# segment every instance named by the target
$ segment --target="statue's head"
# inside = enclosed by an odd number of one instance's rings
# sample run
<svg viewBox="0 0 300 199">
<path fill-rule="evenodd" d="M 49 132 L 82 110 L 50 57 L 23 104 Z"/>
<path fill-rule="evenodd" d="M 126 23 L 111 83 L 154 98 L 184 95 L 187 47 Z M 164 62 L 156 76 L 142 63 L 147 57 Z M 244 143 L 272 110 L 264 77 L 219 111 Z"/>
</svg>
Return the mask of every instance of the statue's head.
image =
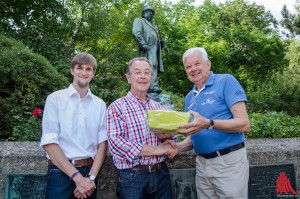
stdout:
<svg viewBox="0 0 300 199">
<path fill-rule="evenodd" d="M 155 15 L 155 10 L 153 8 L 150 4 L 146 4 L 148 5 L 145 5 L 142 11 L 142 17 L 148 20 L 149 21 L 151 21 L 153 17 L 154 13 Z"/>
</svg>

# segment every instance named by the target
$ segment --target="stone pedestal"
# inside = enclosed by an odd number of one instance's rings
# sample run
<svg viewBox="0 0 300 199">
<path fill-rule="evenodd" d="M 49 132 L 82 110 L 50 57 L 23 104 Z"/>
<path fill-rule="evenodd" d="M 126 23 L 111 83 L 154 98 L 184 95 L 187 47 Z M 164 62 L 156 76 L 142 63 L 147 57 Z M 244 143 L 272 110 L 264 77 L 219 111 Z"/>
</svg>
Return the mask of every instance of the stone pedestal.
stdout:
<svg viewBox="0 0 300 199">
<path fill-rule="evenodd" d="M 45 156 L 45 151 L 40 147 L 38 142 L 0 142 L 0 199 L 4 198 L 5 188 L 5 179 L 8 174 L 46 174 L 47 170 L 47 159 Z M 249 139 L 246 143 L 246 147 L 250 163 L 250 166 L 277 164 L 293 164 L 295 168 L 296 180 L 297 188 L 296 192 L 300 194 L 300 138 L 291 138 L 287 139 Z M 111 154 L 108 153 L 103 166 L 97 177 L 98 179 L 98 185 L 97 189 L 98 195 L 97 199 L 117 199 L 116 190 L 117 171 L 113 164 Z M 193 150 L 180 154 L 173 159 L 166 161 L 170 169 L 188 169 L 195 168 L 195 160 L 196 156 Z"/>
</svg>

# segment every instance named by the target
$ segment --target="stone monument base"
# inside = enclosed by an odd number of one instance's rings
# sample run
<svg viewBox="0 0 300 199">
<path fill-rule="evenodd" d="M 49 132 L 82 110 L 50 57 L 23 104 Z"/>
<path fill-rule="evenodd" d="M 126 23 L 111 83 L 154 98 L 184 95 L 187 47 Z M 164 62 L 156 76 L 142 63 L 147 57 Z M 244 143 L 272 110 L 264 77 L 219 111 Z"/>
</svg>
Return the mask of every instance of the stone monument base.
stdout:
<svg viewBox="0 0 300 199">
<path fill-rule="evenodd" d="M 289 185 L 289 180 L 292 187 L 288 189 L 291 193 L 284 194 L 284 186 L 277 186 L 280 187 L 278 195 L 282 198 L 291 198 L 291 194 L 293 190 L 297 193 L 298 197 L 292 197 L 293 198 L 299 198 L 300 188 L 300 138 L 289 138 L 287 139 L 248 139 L 246 142 L 246 147 L 248 154 L 249 161 L 251 166 L 282 165 L 294 165 L 295 173 L 295 181 L 296 185 L 294 184 L 291 176 L 283 170 L 286 175 L 273 175 L 272 181 L 271 181 L 263 176 L 267 176 L 270 177 L 271 175 L 263 173 L 259 168 L 259 175 L 252 175 L 256 181 L 251 181 L 250 184 L 254 189 L 258 182 L 270 183 L 269 181 L 275 183 L 277 179 L 280 179 L 283 185 Z M 4 198 L 6 177 L 15 174 L 46 174 L 48 161 L 45 155 L 45 151 L 39 146 L 39 142 L 0 142 L 0 199 Z M 102 168 L 97 177 L 98 181 L 97 192 L 98 194 L 97 199 L 117 199 L 116 192 L 117 171 L 113 164 L 111 154 L 108 153 Z M 190 175 L 195 167 L 195 160 L 196 154 L 192 151 L 179 154 L 174 159 L 166 161 L 170 169 L 175 169 L 178 171 L 183 171 L 177 169 L 187 169 L 187 174 L 180 172 L 175 175 L 173 177 L 175 185 L 177 184 L 177 190 L 185 189 L 187 195 L 193 188 L 191 182 L 183 182 L 177 174 Z M 274 173 L 275 169 L 272 167 L 269 173 Z M 255 189 L 256 194 L 260 194 L 259 190 Z M 276 191 L 276 186 L 273 186 L 273 190 Z M 258 189 L 262 187 L 261 185 Z"/>
</svg>

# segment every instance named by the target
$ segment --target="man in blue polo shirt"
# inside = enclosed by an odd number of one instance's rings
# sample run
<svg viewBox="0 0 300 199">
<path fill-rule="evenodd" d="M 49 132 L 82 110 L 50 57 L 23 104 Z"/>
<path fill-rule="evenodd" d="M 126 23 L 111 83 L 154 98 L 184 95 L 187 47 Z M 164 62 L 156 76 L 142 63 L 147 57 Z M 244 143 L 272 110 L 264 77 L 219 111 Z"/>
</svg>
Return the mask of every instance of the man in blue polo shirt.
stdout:
<svg viewBox="0 0 300 199">
<path fill-rule="evenodd" d="M 208 199 L 223 198 L 238 199 L 247 198 L 248 192 L 249 164 L 244 142 L 245 140 L 244 133 L 250 131 L 250 123 L 246 107 L 247 98 L 241 85 L 232 75 L 226 74 L 214 74 L 211 70 L 211 63 L 204 48 L 192 48 L 183 53 L 183 62 L 188 78 L 194 85 L 193 89 L 187 94 L 185 101 L 185 111 L 190 111 L 195 119 L 191 123 L 179 126 L 179 128 L 184 128 L 184 130 L 178 130 L 178 133 L 188 135 L 184 141 L 177 143 L 178 151 L 185 151 L 190 150 L 193 148 L 198 155 L 196 159 L 196 183 L 198 198 L 204 198 Z"/>
</svg>

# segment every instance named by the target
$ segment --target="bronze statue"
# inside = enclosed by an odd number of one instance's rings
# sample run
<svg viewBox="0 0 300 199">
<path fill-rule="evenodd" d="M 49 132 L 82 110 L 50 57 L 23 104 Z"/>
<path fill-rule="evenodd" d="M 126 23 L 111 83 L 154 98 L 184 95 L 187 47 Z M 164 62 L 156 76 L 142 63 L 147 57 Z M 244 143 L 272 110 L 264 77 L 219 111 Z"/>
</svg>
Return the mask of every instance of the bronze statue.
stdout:
<svg viewBox="0 0 300 199">
<path fill-rule="evenodd" d="M 157 76 L 158 78 L 158 72 L 164 72 L 164 69 L 162 59 L 161 51 L 165 44 L 164 41 L 159 39 L 158 33 L 154 26 L 151 23 L 153 17 L 155 12 L 152 6 L 149 4 L 143 8 L 142 13 L 142 18 L 136 18 L 133 24 L 132 33 L 137 44 L 139 48 L 139 56 L 148 58 L 148 59 L 153 66 L 153 73 L 150 87 L 147 93 L 161 93 L 161 89 L 159 88 L 158 81 Z"/>
</svg>

